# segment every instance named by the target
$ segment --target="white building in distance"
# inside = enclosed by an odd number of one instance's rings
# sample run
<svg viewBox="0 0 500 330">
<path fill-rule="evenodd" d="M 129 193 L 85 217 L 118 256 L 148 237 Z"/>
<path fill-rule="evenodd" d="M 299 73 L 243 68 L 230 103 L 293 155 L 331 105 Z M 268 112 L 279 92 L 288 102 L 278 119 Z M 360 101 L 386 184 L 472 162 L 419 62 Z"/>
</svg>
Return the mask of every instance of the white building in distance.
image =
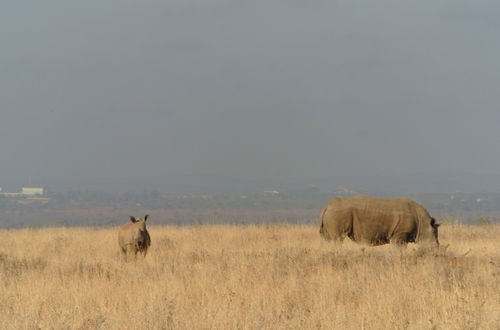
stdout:
<svg viewBox="0 0 500 330">
<path fill-rule="evenodd" d="M 1 196 L 12 197 L 24 197 L 22 196 L 29 197 L 33 197 L 42 196 L 44 192 L 44 188 L 34 187 L 23 187 L 21 191 L 16 193 L 2 192 L 2 190 L 0 187 L 0 194 Z"/>
</svg>

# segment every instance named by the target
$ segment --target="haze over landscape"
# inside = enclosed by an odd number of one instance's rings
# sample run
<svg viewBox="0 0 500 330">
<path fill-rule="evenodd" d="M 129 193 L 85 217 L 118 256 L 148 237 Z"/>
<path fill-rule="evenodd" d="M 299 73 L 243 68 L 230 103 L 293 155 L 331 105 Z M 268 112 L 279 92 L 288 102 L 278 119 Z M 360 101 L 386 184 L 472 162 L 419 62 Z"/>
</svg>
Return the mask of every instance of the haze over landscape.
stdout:
<svg viewBox="0 0 500 330">
<path fill-rule="evenodd" d="M 382 1 L 322 0 L 305 3 L 298 1 L 105 1 L 90 0 L 83 2 L 5 2 L 0 5 L 0 158 L 0 187 L 30 185 L 50 187 L 55 190 L 93 189 L 97 190 L 230 191 L 311 186 L 328 187 L 343 185 L 377 191 L 426 192 L 480 191 L 500 192 L 500 106 L 500 3 L 492 1 Z"/>
<path fill-rule="evenodd" d="M 0 1 L 0 329 L 497 329 L 500 322 L 498 286 L 500 271 L 500 1 L 469 0 L 266 0 L 138 0 L 35 1 Z"/>
</svg>

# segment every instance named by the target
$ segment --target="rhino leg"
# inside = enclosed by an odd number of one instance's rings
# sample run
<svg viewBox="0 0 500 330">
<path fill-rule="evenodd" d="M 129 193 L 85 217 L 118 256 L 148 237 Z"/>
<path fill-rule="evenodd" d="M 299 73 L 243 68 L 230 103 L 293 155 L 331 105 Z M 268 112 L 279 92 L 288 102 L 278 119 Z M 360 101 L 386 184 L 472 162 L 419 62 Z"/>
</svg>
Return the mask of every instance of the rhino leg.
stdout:
<svg viewBox="0 0 500 330">
<path fill-rule="evenodd" d="M 332 241 L 335 243 L 342 243 L 345 238 L 347 235 L 341 231 L 336 228 L 331 229 L 327 230 L 325 228 L 321 228 L 320 233 L 322 237 L 328 241 Z"/>
<path fill-rule="evenodd" d="M 322 226 L 319 233 L 322 233 L 323 237 L 336 243 L 342 243 L 346 237 L 353 239 L 353 215 L 351 210 L 339 211 L 331 210 L 329 207 L 325 212 L 322 221 Z M 325 223 L 323 226 L 323 221 Z"/>
<path fill-rule="evenodd" d="M 123 248 L 122 249 L 125 261 L 129 261 L 130 259 L 134 259 L 136 258 L 137 250 L 136 246 L 135 246 L 132 244 L 128 244 Z"/>
<path fill-rule="evenodd" d="M 409 241 L 409 234 L 407 233 L 400 233 L 393 235 L 390 240 L 390 244 L 394 244 L 402 248 L 406 248 L 407 245 Z"/>
<path fill-rule="evenodd" d="M 333 233 L 335 234 L 331 235 L 331 240 L 335 243 L 342 244 L 347 235 L 344 233 Z"/>
<path fill-rule="evenodd" d="M 128 253 L 127 245 L 123 246 L 121 246 L 120 249 L 122 253 L 121 252 L 122 260 L 127 261 L 127 257 Z"/>
<path fill-rule="evenodd" d="M 147 254 L 147 246 L 140 245 L 139 249 L 138 250 L 138 254 L 139 252 L 142 256 L 143 257 L 145 258 Z"/>
</svg>

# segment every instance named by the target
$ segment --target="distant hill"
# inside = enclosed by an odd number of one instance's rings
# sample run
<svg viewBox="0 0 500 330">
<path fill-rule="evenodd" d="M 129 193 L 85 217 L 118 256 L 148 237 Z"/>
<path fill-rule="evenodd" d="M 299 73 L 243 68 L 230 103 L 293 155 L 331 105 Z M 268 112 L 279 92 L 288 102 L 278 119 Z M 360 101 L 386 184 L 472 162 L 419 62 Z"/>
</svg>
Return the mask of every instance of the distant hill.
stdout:
<svg viewBox="0 0 500 330">
<path fill-rule="evenodd" d="M 39 180 L 10 179 L 0 180 L 0 186 L 6 190 L 18 190 L 30 182 L 33 186 L 43 187 L 51 191 L 65 192 L 72 191 L 96 191 L 114 193 L 151 191 L 155 190 L 167 193 L 250 193 L 266 190 L 293 190 L 311 187 L 316 187 L 326 191 L 331 191 L 339 187 L 345 187 L 357 191 L 409 194 L 424 193 L 446 193 L 463 192 L 467 193 L 494 192 L 500 193 L 500 174 L 456 173 L 430 173 L 426 172 L 397 175 L 378 176 L 364 175 L 353 176 L 337 175 L 333 172 L 332 176 L 307 178 L 295 177 L 258 177 L 254 178 L 207 175 L 188 175 L 169 177 L 112 178 L 71 179 Z"/>
</svg>

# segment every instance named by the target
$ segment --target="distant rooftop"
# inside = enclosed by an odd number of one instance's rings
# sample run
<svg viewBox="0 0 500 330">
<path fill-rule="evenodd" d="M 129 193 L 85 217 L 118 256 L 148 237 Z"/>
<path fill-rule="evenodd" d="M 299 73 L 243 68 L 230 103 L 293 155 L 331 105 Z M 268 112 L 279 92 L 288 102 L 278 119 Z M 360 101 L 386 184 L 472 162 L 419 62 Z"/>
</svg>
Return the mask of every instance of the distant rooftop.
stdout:
<svg viewBox="0 0 500 330">
<path fill-rule="evenodd" d="M 11 197 L 24 196 L 42 196 L 44 192 L 44 188 L 36 187 L 23 187 L 20 192 L 2 192 L 2 188 L 0 188 L 0 195 L 3 196 Z"/>
</svg>

